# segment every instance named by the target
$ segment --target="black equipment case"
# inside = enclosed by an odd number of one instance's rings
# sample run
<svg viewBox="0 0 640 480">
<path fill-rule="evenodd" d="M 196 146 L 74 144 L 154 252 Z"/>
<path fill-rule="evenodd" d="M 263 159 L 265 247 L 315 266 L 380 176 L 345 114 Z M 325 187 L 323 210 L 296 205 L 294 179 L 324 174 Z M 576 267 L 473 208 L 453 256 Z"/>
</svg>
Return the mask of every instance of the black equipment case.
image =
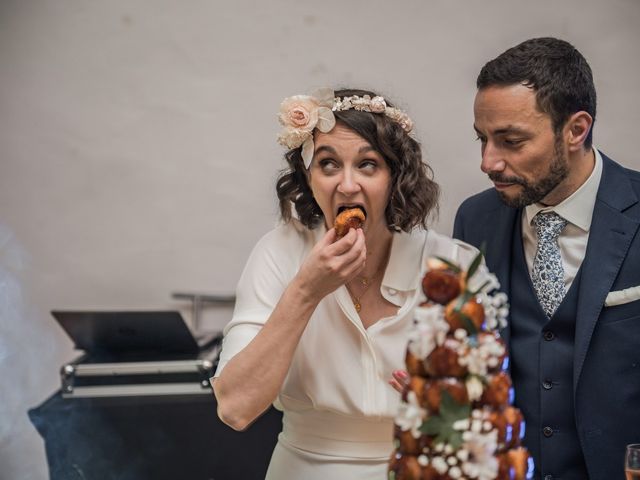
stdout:
<svg viewBox="0 0 640 480">
<path fill-rule="evenodd" d="M 245 432 L 235 432 L 220 421 L 216 413 L 217 406 L 209 380 L 216 368 L 222 335 L 211 335 L 198 341 L 191 335 L 178 312 L 55 312 L 54 316 L 84 354 L 61 367 L 61 390 L 28 413 L 32 422 L 44 440 L 51 480 L 176 480 L 263 480 L 281 425 L 281 413 L 271 408 Z"/>
</svg>

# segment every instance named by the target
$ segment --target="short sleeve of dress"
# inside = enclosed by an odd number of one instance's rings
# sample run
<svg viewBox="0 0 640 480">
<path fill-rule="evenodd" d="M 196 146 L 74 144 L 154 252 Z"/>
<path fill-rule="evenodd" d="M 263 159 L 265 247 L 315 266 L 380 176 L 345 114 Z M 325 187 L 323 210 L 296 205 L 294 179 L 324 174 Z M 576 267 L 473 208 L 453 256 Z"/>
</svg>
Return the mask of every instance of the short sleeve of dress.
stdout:
<svg viewBox="0 0 640 480">
<path fill-rule="evenodd" d="M 304 238 L 295 228 L 285 225 L 268 233 L 257 243 L 249 257 L 236 288 L 236 302 L 232 318 L 223 331 L 224 337 L 218 366 L 214 377 L 218 377 L 228 361 L 248 345 L 257 334 L 270 316 L 288 284 L 299 269 L 305 244 Z"/>
</svg>

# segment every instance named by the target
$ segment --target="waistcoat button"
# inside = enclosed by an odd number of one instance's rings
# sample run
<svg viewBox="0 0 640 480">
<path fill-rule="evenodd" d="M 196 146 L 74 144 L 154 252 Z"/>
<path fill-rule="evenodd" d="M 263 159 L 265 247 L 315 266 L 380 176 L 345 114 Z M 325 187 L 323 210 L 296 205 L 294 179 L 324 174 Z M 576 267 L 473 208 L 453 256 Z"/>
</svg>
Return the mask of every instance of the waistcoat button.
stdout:
<svg viewBox="0 0 640 480">
<path fill-rule="evenodd" d="M 547 426 L 543 428 L 542 432 L 545 437 L 551 437 L 553 434 L 553 430 L 551 427 Z"/>
<path fill-rule="evenodd" d="M 544 477 L 544 480 L 553 480 L 553 475 L 547 474 L 549 475 L 545 475 Z"/>
<path fill-rule="evenodd" d="M 542 384 L 543 388 L 547 390 L 550 390 L 552 387 L 553 386 L 551 381 L 549 380 L 544 380 Z"/>
<path fill-rule="evenodd" d="M 554 333 L 552 331 L 546 330 L 543 333 L 543 337 L 546 341 L 550 341 L 554 339 L 555 337 Z"/>
</svg>

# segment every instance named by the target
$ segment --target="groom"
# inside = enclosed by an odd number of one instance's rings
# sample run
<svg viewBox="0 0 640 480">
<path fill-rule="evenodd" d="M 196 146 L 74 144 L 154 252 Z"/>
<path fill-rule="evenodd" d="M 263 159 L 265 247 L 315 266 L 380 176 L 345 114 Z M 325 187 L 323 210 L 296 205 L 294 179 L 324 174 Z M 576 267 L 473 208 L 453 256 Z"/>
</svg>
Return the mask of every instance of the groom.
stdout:
<svg viewBox="0 0 640 480">
<path fill-rule="evenodd" d="M 592 134 L 596 113 L 596 95 L 590 67 L 582 55 L 568 42 L 552 38 L 535 38 L 519 44 L 487 63 L 479 73 L 474 108 L 474 127 L 481 143 L 481 170 L 489 176 L 495 187 L 467 199 L 458 209 L 453 236 L 479 247 L 485 242 L 487 267 L 496 273 L 511 303 L 510 327 L 502 334 L 509 345 L 516 406 L 524 413 L 527 425 L 524 443 L 535 459 L 536 478 L 547 480 L 622 479 L 625 445 L 640 441 L 640 173 L 622 167 L 592 145 Z"/>
</svg>

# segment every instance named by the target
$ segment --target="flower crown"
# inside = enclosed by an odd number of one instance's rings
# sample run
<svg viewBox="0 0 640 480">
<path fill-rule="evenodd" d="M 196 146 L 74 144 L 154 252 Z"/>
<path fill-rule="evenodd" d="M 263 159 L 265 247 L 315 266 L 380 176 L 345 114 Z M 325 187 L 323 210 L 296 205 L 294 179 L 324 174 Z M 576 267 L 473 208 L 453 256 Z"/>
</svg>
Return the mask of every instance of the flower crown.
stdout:
<svg viewBox="0 0 640 480">
<path fill-rule="evenodd" d="M 306 168 L 310 166 L 314 151 L 313 130 L 317 128 L 320 132 L 327 133 L 334 128 L 336 121 L 333 112 L 338 111 L 355 110 L 373 113 L 384 114 L 399 124 L 408 134 L 413 128 L 413 123 L 407 114 L 396 108 L 387 106 L 385 99 L 380 96 L 365 95 L 361 97 L 356 95 L 347 97 L 335 97 L 333 89 L 323 88 L 310 95 L 297 95 L 284 99 L 280 106 L 279 121 L 284 127 L 278 138 L 278 142 L 289 149 L 293 149 L 302 146 L 301 154 Z"/>
</svg>

